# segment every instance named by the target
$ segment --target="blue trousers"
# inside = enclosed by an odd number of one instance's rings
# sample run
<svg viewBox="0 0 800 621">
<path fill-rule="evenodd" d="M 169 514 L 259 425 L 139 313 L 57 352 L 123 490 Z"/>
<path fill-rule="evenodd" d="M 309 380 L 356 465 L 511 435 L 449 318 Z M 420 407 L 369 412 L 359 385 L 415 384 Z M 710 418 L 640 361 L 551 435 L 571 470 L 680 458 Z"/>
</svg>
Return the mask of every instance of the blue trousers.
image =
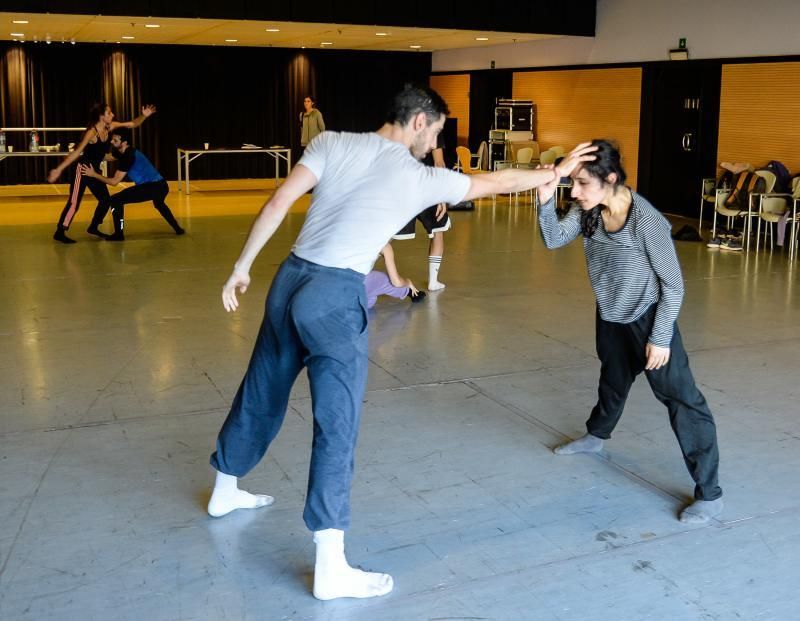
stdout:
<svg viewBox="0 0 800 621">
<path fill-rule="evenodd" d="M 368 362 L 368 321 L 363 274 L 350 270 L 326 267 L 303 260 L 291 254 L 280 267 L 267 296 L 265 314 L 248 368 L 217 441 L 217 450 L 211 457 L 211 465 L 220 472 L 239 477 L 244 476 L 261 460 L 283 423 L 292 386 L 301 369 L 306 366 L 310 384 L 313 413 L 313 441 L 304 520 L 310 530 L 347 529 L 350 521 L 350 493 L 361 406 L 366 386 Z"/>
</svg>

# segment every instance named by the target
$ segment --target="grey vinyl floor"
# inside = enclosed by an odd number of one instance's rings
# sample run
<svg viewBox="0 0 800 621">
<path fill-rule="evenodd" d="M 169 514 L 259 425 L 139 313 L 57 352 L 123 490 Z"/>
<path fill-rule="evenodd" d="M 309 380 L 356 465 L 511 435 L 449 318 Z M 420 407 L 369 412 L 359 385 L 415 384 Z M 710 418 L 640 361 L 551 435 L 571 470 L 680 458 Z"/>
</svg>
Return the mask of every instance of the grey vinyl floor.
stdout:
<svg viewBox="0 0 800 621">
<path fill-rule="evenodd" d="M 242 486 L 277 497 L 272 507 L 212 520 L 204 511 L 213 476 L 207 459 L 251 353 L 269 282 L 302 223 L 303 215 L 291 214 L 255 265 L 253 283 L 236 314 L 225 314 L 218 296 L 253 218 L 249 215 L 188 218 L 188 235 L 177 239 L 157 220 L 138 220 L 123 245 L 76 236 L 81 242 L 68 248 L 51 242 L 51 225 L 0 226 L 0 618 L 7 620 L 484 620 L 800 620 L 797 585 L 800 580 L 800 406 L 800 287 L 796 270 L 782 253 L 721 253 L 694 242 L 677 244 L 688 287 L 680 321 L 695 376 L 717 419 L 726 507 L 722 518 L 705 527 L 686 527 L 675 518 L 693 490 L 665 412 L 642 378 L 635 384 L 618 430 L 601 455 L 555 456 L 550 448 L 584 432 L 584 422 L 594 401 L 599 367 L 594 351 L 594 303 L 579 242 L 557 252 L 544 249 L 531 207 L 500 202 L 453 215 L 441 276 L 447 287 L 418 305 L 383 298 L 371 314 L 370 377 L 363 413 L 346 553 L 353 564 L 393 574 L 396 589 L 383 599 L 319 602 L 309 594 L 314 547 L 302 521 L 313 417 L 306 378 L 297 381 L 282 433 Z M 424 288 L 427 278 L 427 239 L 395 244 L 401 270 Z"/>
</svg>

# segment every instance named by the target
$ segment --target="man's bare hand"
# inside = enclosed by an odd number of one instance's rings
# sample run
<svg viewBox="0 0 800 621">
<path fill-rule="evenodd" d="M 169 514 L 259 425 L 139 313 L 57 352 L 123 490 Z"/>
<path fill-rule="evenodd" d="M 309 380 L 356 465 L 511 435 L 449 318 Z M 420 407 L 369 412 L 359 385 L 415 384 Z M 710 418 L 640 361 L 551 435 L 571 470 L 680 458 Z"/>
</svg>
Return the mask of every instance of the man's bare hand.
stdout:
<svg viewBox="0 0 800 621">
<path fill-rule="evenodd" d="M 87 176 L 96 178 L 98 175 L 91 164 L 87 165 L 81 163 L 79 166 L 81 174 Z"/>
<path fill-rule="evenodd" d="M 234 271 L 229 278 L 223 287 L 222 296 L 223 305 L 227 312 L 237 311 L 239 304 L 236 295 L 237 288 L 240 294 L 244 294 L 250 283 L 250 277 L 248 273 L 243 273 Z"/>
</svg>

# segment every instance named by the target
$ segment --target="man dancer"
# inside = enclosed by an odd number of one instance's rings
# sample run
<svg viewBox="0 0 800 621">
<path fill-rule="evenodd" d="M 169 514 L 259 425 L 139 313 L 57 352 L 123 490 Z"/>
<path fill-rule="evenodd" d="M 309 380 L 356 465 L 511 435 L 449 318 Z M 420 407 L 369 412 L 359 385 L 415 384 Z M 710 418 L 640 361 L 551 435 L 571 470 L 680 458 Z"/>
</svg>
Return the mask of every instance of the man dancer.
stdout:
<svg viewBox="0 0 800 621">
<path fill-rule="evenodd" d="M 364 280 L 382 248 L 402 225 L 428 205 L 457 202 L 497 193 L 523 191 L 569 173 L 579 162 L 591 159 L 586 150 L 573 152 L 560 166 L 560 170 L 507 170 L 469 177 L 444 169 L 427 167 L 417 161 L 433 148 L 448 111 L 443 99 L 430 88 L 407 85 L 393 100 L 385 124 L 374 133 L 324 132 L 310 143 L 298 164 L 260 211 L 221 295 L 226 311 L 238 309 L 236 290 L 244 294 L 250 283 L 249 270 L 258 253 L 275 232 L 292 204 L 313 186 L 314 195 L 304 224 L 289 257 L 281 265 L 269 289 L 265 315 L 245 377 L 239 388 L 210 460 L 217 473 L 208 513 L 217 518 L 237 509 L 264 507 L 275 499 L 238 490 L 238 480 L 258 463 L 277 434 L 284 418 L 292 385 L 303 366 L 307 367 L 312 399 L 314 433 L 304 519 L 316 542 L 313 595 L 320 599 L 382 596 L 393 589 L 393 579 L 387 574 L 366 572 L 350 567 L 344 555 L 344 531 L 350 524 L 349 500 L 361 406 L 367 379 L 367 305 Z"/>
<path fill-rule="evenodd" d="M 99 202 L 92 221 L 96 226 L 101 223 L 110 207 L 114 221 L 114 234 L 106 237 L 107 241 L 124 241 L 124 204 L 152 201 L 156 209 L 179 236 L 186 232 L 178 223 L 165 201 L 169 188 L 167 182 L 158 172 L 146 156 L 131 145 L 130 131 L 120 128 L 112 133 L 111 142 L 111 152 L 118 162 L 116 175 L 110 178 L 101 175 L 90 165 L 81 165 L 81 173 L 111 186 L 116 186 L 127 176 L 136 184 L 132 187 L 127 188 L 112 196 L 109 204 Z"/>
<path fill-rule="evenodd" d="M 444 248 L 444 232 L 452 227 L 451 219 L 447 213 L 447 207 L 445 203 L 429 207 L 420 213 L 403 227 L 392 239 L 398 240 L 415 239 L 416 220 L 419 220 L 425 229 L 430 239 L 428 261 L 429 273 L 428 290 L 433 291 L 444 289 L 446 285 L 439 280 L 438 276 L 442 261 Z M 436 147 L 422 160 L 425 165 L 445 168 L 444 151 L 444 144 L 441 134 L 438 135 Z"/>
</svg>

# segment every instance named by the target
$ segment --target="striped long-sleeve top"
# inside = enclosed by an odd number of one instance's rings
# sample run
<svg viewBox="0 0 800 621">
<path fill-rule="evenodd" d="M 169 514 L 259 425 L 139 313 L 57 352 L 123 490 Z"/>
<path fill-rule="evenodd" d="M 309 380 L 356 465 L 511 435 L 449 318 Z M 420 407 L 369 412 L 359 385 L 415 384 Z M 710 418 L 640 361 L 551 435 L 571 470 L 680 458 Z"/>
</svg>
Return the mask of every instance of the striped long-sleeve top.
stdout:
<svg viewBox="0 0 800 621">
<path fill-rule="evenodd" d="M 684 284 L 671 233 L 671 224 L 646 199 L 632 191 L 632 202 L 626 223 L 618 232 L 606 232 L 602 217 L 594 234 L 583 241 L 590 281 L 595 294 L 601 318 L 609 322 L 630 323 L 640 318 L 653 303 L 657 304 L 654 323 L 648 342 L 658 347 L 669 347 L 683 298 Z M 581 234 L 580 207 L 575 205 L 562 220 L 558 220 L 555 210 L 555 200 L 551 199 L 539 209 L 540 227 L 546 246 L 551 249 L 566 245 Z"/>
</svg>

